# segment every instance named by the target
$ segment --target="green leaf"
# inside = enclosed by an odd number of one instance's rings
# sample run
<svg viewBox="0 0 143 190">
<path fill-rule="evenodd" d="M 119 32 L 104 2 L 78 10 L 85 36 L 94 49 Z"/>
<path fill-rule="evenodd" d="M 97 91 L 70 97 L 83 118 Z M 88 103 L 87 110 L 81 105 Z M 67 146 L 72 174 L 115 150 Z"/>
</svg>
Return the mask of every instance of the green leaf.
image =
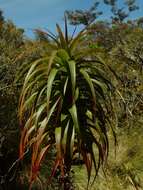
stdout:
<svg viewBox="0 0 143 190">
<path fill-rule="evenodd" d="M 54 51 L 53 51 L 51 55 L 49 60 L 47 69 L 46 70 L 48 76 L 49 74 L 49 73 L 51 69 L 51 68 L 54 63 L 55 57 L 56 59 L 57 50 L 56 50 Z"/>
<path fill-rule="evenodd" d="M 24 85 L 22 86 L 25 86 L 29 80 L 29 79 L 31 76 L 32 73 L 32 76 L 36 66 L 43 61 L 44 61 L 50 58 L 48 57 L 46 57 L 44 58 L 39 59 L 32 63 L 32 65 L 29 70 L 25 78 Z"/>
<path fill-rule="evenodd" d="M 27 109 L 31 107 L 31 103 L 32 105 L 34 101 L 38 93 L 39 92 L 36 92 L 32 94 L 25 102 L 23 106 L 23 109 L 27 108 L 25 109 Z"/>
<path fill-rule="evenodd" d="M 76 65 L 75 61 L 71 60 L 72 61 L 68 61 L 68 64 L 70 72 L 72 86 L 72 90 L 73 98 L 75 94 L 76 80 Z"/>
<path fill-rule="evenodd" d="M 57 56 L 61 58 L 62 61 L 68 61 L 70 59 L 69 54 L 64 50 L 66 49 L 59 49 L 57 53 Z M 63 64 L 64 64 L 64 63 L 63 62 Z"/>
<path fill-rule="evenodd" d="M 70 150 L 71 158 L 73 154 L 73 150 L 75 139 L 75 127 L 73 127 L 71 138 L 70 146 Z"/>
<path fill-rule="evenodd" d="M 67 115 L 63 114 L 61 114 L 61 122 L 65 120 L 67 117 Z"/>
<path fill-rule="evenodd" d="M 83 75 L 89 86 L 91 91 L 94 103 L 96 102 L 96 96 L 94 88 L 92 81 L 92 79 L 89 75 L 84 69 L 80 69 L 81 74 Z"/>
<path fill-rule="evenodd" d="M 73 121 L 74 125 L 75 128 L 77 133 L 79 134 L 79 126 L 77 113 L 77 109 L 75 104 L 73 104 L 73 105 L 69 110 L 70 113 Z"/>
<path fill-rule="evenodd" d="M 105 92 L 106 92 L 107 89 L 104 83 L 100 82 L 100 81 L 95 79 L 91 79 L 93 83 L 94 83 L 99 86 L 100 86 L 104 93 Z"/>
<path fill-rule="evenodd" d="M 63 95 L 65 95 L 68 82 L 69 78 L 68 80 L 68 76 L 67 78 L 64 85 L 63 91 Z"/>
<path fill-rule="evenodd" d="M 68 49 L 66 41 L 62 31 L 59 25 L 57 23 L 56 26 L 57 30 L 60 40 L 60 42 L 61 48 L 66 49 Z"/>
<path fill-rule="evenodd" d="M 69 119 L 66 125 L 64 130 L 64 134 L 62 140 L 62 145 L 64 152 L 65 154 L 66 152 L 67 141 L 68 135 L 67 137 L 69 125 Z"/>
<path fill-rule="evenodd" d="M 60 159 L 61 155 L 61 127 L 57 127 L 55 130 L 55 136 L 56 144 L 57 154 Z"/>
<path fill-rule="evenodd" d="M 77 45 L 82 38 L 84 34 L 84 31 L 80 31 L 82 32 L 79 32 L 77 36 L 72 40 L 70 44 L 70 47 L 71 53 L 76 47 L 77 49 Z"/>
<path fill-rule="evenodd" d="M 37 112 L 36 113 L 35 125 L 37 126 L 38 124 L 39 119 L 41 115 L 45 109 L 47 105 L 45 102 L 44 104 L 43 104 L 39 107 Z"/>
<path fill-rule="evenodd" d="M 57 105 L 58 104 L 61 97 L 60 96 L 54 104 L 49 111 L 47 115 L 47 121 L 49 122 L 50 119 L 53 113 L 54 112 Z"/>
<path fill-rule="evenodd" d="M 52 88 L 53 82 L 55 78 L 58 71 L 57 69 L 53 68 L 50 73 L 48 78 L 47 87 L 47 113 L 49 109 L 50 99 Z"/>
<path fill-rule="evenodd" d="M 75 95 L 75 100 L 76 102 L 79 97 L 79 88 L 76 88 Z"/>
</svg>

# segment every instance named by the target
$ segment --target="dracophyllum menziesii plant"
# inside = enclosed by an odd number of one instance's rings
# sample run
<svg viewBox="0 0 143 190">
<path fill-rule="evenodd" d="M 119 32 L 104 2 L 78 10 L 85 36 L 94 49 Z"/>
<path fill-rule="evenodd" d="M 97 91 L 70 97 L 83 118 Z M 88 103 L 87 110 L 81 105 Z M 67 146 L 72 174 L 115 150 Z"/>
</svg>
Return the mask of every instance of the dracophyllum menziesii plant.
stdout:
<svg viewBox="0 0 143 190">
<path fill-rule="evenodd" d="M 48 32 L 47 33 L 37 30 L 38 34 L 52 38 L 47 43 L 51 50 L 46 55 L 23 68 L 23 75 L 25 78 L 21 94 L 19 108 L 19 116 L 22 129 L 20 145 L 20 158 L 22 159 L 27 149 L 31 149 L 31 166 L 30 183 L 37 179 L 41 163 L 49 149 L 54 145 L 56 149 L 56 156 L 51 175 L 52 177 L 58 168 L 60 168 L 61 176 L 62 177 L 69 174 L 71 168 L 73 152 L 74 148 L 76 147 L 84 162 L 87 169 L 88 181 L 90 180 L 91 172 L 92 168 L 95 168 L 96 174 L 101 166 L 107 158 L 109 145 L 108 140 L 108 131 L 111 126 L 109 124 L 112 111 L 111 100 L 112 85 L 107 78 L 108 67 L 95 54 L 93 48 L 91 49 L 82 42 L 86 35 L 86 30 L 83 30 L 74 37 L 69 37 L 68 34 L 66 20 L 65 23 L 65 34 L 57 24 L 57 36 Z"/>
</svg>

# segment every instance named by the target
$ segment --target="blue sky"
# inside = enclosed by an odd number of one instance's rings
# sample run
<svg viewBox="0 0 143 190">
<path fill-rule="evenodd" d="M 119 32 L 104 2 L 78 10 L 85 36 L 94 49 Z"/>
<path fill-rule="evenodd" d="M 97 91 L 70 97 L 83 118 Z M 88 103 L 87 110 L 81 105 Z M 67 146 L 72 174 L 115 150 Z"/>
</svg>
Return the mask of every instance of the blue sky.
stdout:
<svg viewBox="0 0 143 190">
<path fill-rule="evenodd" d="M 94 1 L 95 0 L 0 0 L 0 9 L 4 10 L 4 15 L 6 19 L 11 19 L 16 25 L 25 29 L 27 35 L 30 37 L 32 36 L 32 30 L 36 28 L 47 28 L 51 30 L 51 31 L 55 31 L 55 23 L 63 24 L 63 19 L 64 11 L 67 10 L 82 9 L 86 9 L 90 7 Z M 143 16 L 143 0 L 137 0 L 137 4 L 140 6 L 140 10 L 137 11 L 133 13 L 131 18 L 135 18 L 141 16 Z M 108 17 L 109 13 L 109 10 L 103 6 L 104 7 L 100 7 L 104 13 L 104 18 Z M 123 0 L 119 0 L 119 3 L 122 3 Z"/>
</svg>

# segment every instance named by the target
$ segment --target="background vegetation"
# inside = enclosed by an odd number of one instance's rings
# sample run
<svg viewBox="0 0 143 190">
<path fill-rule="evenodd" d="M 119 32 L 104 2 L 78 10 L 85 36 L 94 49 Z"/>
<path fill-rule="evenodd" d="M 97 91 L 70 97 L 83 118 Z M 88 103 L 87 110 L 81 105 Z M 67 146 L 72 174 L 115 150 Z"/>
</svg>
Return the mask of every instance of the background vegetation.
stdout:
<svg viewBox="0 0 143 190">
<path fill-rule="evenodd" d="M 67 12 L 69 22 L 75 25 L 80 24 L 86 25 L 86 35 L 80 41 L 82 46 L 78 48 L 87 47 L 92 51 L 93 56 L 101 58 L 108 65 L 111 71 L 106 73 L 106 77 L 111 79 L 115 87 L 118 89 L 117 96 L 112 96 L 112 103 L 116 102 L 116 107 L 114 107 L 115 117 L 112 123 L 116 125 L 117 146 L 115 150 L 113 137 L 109 134 L 109 156 L 107 164 L 102 171 L 102 167 L 97 178 L 91 189 L 99 190 L 110 189 L 116 190 L 129 189 L 133 189 L 138 190 L 143 189 L 143 181 L 142 183 L 143 173 L 142 167 L 143 161 L 143 152 L 142 148 L 143 144 L 143 82 L 143 22 L 142 18 L 134 20 L 127 20 L 128 14 L 137 9 L 134 1 L 127 1 L 128 13 L 116 6 L 117 1 L 105 1 L 106 5 L 111 6 L 112 13 L 112 17 L 110 21 L 100 21 L 94 20 L 102 13 L 97 10 L 98 4 L 94 5 L 91 10 L 85 12 L 79 10 Z M 16 75 L 21 72 L 21 65 L 26 66 L 37 59 L 42 58 L 54 48 L 49 45 L 51 42 L 46 33 L 36 30 L 36 40 L 29 40 L 24 35 L 24 30 L 18 28 L 10 21 L 4 19 L 2 12 L 0 12 L 0 100 L 0 185 L 0 189 L 4 190 L 13 189 L 28 189 L 27 183 L 28 181 L 28 168 L 30 164 L 28 153 L 23 163 L 15 162 L 18 158 L 18 150 L 20 134 L 20 129 L 17 116 L 18 104 L 19 97 L 24 78 L 19 75 L 19 81 L 14 80 Z M 87 185 L 86 171 L 82 160 L 75 151 L 72 166 L 73 171 L 70 180 L 71 189 L 85 189 Z M 61 189 L 58 180 L 59 173 L 57 171 L 52 184 L 46 187 L 47 177 L 50 173 L 55 155 L 55 147 L 48 153 L 41 169 L 40 177 L 44 184 L 43 188 L 48 189 Z M 39 183 L 32 188 L 35 189 L 40 189 Z"/>
</svg>

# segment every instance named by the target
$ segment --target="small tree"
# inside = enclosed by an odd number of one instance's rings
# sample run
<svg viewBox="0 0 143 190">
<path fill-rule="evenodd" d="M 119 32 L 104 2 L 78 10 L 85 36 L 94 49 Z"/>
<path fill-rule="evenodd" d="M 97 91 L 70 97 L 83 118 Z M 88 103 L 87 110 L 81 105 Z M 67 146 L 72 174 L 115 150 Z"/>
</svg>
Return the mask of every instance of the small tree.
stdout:
<svg viewBox="0 0 143 190">
<path fill-rule="evenodd" d="M 56 156 L 54 166 L 50 176 L 53 177 L 58 167 L 60 169 L 61 177 L 60 179 L 64 182 L 64 189 L 70 189 L 67 185 L 65 176 L 69 176 L 71 168 L 73 152 L 74 148 L 77 148 L 77 150 L 82 157 L 86 166 L 88 175 L 88 183 L 90 179 L 92 167 L 93 164 L 97 175 L 100 165 L 103 165 L 107 158 L 109 146 L 108 139 L 108 132 L 110 126 L 114 135 L 114 132 L 111 125 L 111 117 L 113 113 L 111 99 L 110 95 L 114 89 L 106 74 L 108 67 L 100 58 L 95 56 L 93 50 L 82 45 L 84 37 L 86 34 L 85 30 L 81 31 L 75 38 L 69 38 L 68 35 L 67 25 L 65 19 L 65 34 L 62 33 L 61 29 L 58 24 L 57 27 L 58 37 L 51 33 L 47 33 L 37 30 L 40 34 L 51 38 L 53 40 L 47 42 L 47 46 L 50 47 L 49 51 L 44 57 L 33 62 L 29 65 L 23 67 L 23 73 L 27 70 L 24 83 L 20 98 L 19 113 L 20 122 L 22 129 L 20 147 L 20 157 L 22 160 L 26 150 L 30 149 L 32 153 L 31 160 L 30 189 L 32 186 L 33 181 L 37 179 L 41 163 L 45 155 L 54 144 L 56 148 Z"/>
<path fill-rule="evenodd" d="M 86 11 L 82 10 L 68 11 L 66 11 L 68 18 L 70 22 L 70 24 L 75 25 L 77 25 L 82 24 L 86 26 L 93 22 L 96 19 L 101 15 L 104 14 L 100 11 L 98 11 L 99 2 L 97 0 L 89 10 L 84 10 Z"/>
<path fill-rule="evenodd" d="M 99 16 L 103 14 L 104 14 L 103 11 L 98 10 L 99 5 L 102 4 L 102 1 L 95 1 L 95 2 L 92 7 L 88 9 L 90 10 L 80 10 L 70 11 L 66 11 L 70 24 L 75 25 L 77 25 L 82 24 L 86 26 L 93 22 L 94 21 L 96 21 Z M 136 5 L 136 0 L 124 0 L 122 6 L 118 6 L 118 0 L 103 0 L 103 4 L 110 7 L 111 9 L 111 18 L 112 22 L 122 22 L 129 16 L 131 12 L 135 11 L 140 8 Z"/>
</svg>

